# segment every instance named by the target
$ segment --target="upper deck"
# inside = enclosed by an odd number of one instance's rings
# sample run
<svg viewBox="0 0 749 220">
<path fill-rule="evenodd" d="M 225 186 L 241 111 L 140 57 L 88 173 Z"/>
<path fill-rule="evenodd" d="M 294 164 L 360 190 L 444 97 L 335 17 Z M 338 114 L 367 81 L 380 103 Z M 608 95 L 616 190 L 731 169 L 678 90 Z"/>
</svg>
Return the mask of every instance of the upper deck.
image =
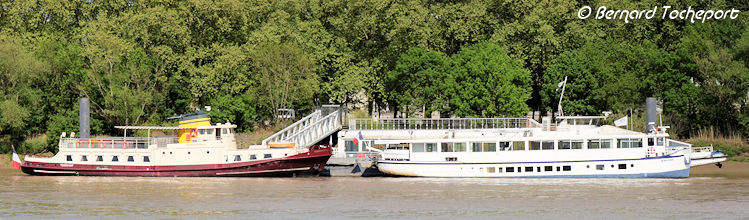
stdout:
<svg viewBox="0 0 749 220">
<path fill-rule="evenodd" d="M 349 130 L 447 130 L 464 129 L 468 130 L 487 129 L 511 129 L 534 128 L 542 128 L 541 124 L 534 120 L 529 118 L 435 118 L 395 118 L 391 119 L 349 119 Z"/>
</svg>

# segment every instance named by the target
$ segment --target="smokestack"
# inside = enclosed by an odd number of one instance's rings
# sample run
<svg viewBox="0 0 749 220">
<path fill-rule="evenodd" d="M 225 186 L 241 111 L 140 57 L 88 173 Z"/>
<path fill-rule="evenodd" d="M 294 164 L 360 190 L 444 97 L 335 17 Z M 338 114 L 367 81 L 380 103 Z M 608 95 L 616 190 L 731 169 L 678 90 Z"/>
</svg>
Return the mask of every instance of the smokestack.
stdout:
<svg viewBox="0 0 749 220">
<path fill-rule="evenodd" d="M 90 136 L 90 106 L 89 99 L 87 98 L 80 98 L 79 101 L 79 128 L 80 138 L 89 138 Z"/>
<path fill-rule="evenodd" d="M 647 125 L 646 130 L 649 134 L 650 133 L 654 132 L 656 128 L 656 117 L 657 99 L 653 97 L 648 97 L 646 100 L 646 119 Z"/>
</svg>

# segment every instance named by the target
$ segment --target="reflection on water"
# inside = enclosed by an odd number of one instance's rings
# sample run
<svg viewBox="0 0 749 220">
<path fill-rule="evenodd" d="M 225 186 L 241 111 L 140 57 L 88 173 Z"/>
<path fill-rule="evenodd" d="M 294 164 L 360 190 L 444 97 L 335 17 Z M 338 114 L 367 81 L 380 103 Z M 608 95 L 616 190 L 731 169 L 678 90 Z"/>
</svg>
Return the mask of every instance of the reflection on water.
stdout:
<svg viewBox="0 0 749 220">
<path fill-rule="evenodd" d="M 0 169 L 0 218 L 39 216 L 50 218 L 72 218 L 98 216 L 130 217 L 248 217 L 306 219 L 311 218 L 448 218 L 453 217 L 484 218 L 500 216 L 504 218 L 611 218 L 747 218 L 749 212 L 749 178 L 695 177 L 684 179 L 551 179 L 411 178 L 212 178 L 130 177 L 50 177 L 28 176 L 17 170 Z"/>
</svg>

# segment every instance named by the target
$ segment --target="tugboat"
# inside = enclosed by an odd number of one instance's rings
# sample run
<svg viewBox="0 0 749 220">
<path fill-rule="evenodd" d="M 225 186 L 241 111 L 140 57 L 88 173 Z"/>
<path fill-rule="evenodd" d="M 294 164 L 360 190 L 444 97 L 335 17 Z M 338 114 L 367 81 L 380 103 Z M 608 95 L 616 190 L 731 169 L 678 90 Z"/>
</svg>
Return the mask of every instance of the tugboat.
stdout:
<svg viewBox="0 0 749 220">
<path fill-rule="evenodd" d="M 237 126 L 228 122 L 212 124 L 205 111 L 178 116 L 180 125 L 176 127 L 137 126 L 115 126 L 123 131 L 124 137 L 103 137 L 93 138 L 83 137 L 75 138 L 74 134 L 67 138 L 63 132 L 58 145 L 60 151 L 51 157 L 27 156 L 21 167 L 23 172 L 32 175 L 70 175 L 93 176 L 197 176 L 202 177 L 225 176 L 237 177 L 252 176 L 294 176 L 305 173 L 315 173 L 322 171 L 326 162 L 332 154 L 331 146 L 315 145 L 309 147 L 297 146 L 293 143 L 270 143 L 266 145 L 254 145 L 244 149 L 237 149 L 234 130 Z M 151 130 L 177 130 L 178 136 L 165 136 L 151 137 Z M 127 137 L 128 130 L 146 130 L 147 137 Z"/>
</svg>

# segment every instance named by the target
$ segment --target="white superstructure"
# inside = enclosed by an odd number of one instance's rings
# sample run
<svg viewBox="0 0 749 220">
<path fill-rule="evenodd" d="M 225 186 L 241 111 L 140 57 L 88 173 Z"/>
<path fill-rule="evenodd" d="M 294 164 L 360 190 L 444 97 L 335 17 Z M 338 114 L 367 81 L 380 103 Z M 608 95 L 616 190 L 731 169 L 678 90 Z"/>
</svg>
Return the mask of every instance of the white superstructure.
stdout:
<svg viewBox="0 0 749 220">
<path fill-rule="evenodd" d="M 525 126 L 514 126 L 481 133 L 481 137 L 455 137 L 448 135 L 437 138 L 414 138 L 375 140 L 374 145 L 384 146 L 382 157 L 377 163 L 379 170 L 386 174 L 406 176 L 441 177 L 631 177 L 688 177 L 691 160 L 691 145 L 669 139 L 665 127 L 658 127 L 647 133 L 636 132 L 611 126 L 597 126 L 597 121 L 604 117 L 573 116 L 571 117 L 557 117 L 560 121 L 554 127 L 548 123 L 542 125 L 531 119 Z"/>
</svg>

